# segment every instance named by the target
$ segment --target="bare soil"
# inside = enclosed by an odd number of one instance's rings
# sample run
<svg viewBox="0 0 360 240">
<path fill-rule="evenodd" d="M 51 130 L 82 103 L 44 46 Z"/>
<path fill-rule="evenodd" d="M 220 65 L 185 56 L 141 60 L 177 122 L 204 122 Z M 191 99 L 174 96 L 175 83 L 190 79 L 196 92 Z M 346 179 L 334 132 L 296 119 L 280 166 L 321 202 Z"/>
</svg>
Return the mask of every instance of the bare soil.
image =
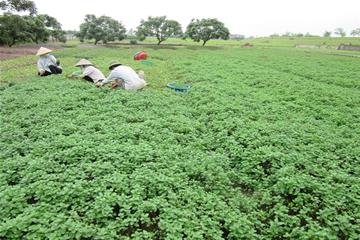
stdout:
<svg viewBox="0 0 360 240">
<path fill-rule="evenodd" d="M 0 60 L 5 60 L 15 58 L 20 56 L 29 55 L 35 55 L 40 46 L 46 47 L 52 49 L 58 49 L 62 48 L 58 45 L 52 44 L 43 44 L 39 45 L 31 44 L 23 44 L 25 45 L 21 45 L 10 47 L 0 47 Z"/>
</svg>

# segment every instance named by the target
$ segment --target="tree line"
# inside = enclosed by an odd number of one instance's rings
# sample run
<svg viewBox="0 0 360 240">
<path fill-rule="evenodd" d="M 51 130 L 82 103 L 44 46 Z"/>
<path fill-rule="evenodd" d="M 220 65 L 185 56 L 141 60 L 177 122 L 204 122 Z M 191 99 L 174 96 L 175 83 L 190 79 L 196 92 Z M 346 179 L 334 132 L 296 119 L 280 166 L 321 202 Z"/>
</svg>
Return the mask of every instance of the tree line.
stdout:
<svg viewBox="0 0 360 240">
<path fill-rule="evenodd" d="M 34 2 L 26 0 L 5 0 L 0 2 L 0 9 L 6 12 L 0 16 L 0 45 L 12 46 L 17 43 L 36 42 L 34 43 L 46 42 L 50 39 L 57 41 L 66 42 L 66 32 L 62 30 L 61 25 L 55 18 L 45 14 L 37 14 L 37 10 Z M 24 11 L 29 13 L 27 15 L 20 15 L 16 13 Z"/>
<path fill-rule="evenodd" d="M 162 16 L 154 17 L 150 16 L 147 20 L 141 20 L 140 24 L 135 31 L 135 36 L 137 40 L 142 41 L 146 39 L 146 37 L 156 37 L 158 45 L 165 41 L 171 37 L 180 38 L 184 39 L 189 38 L 197 42 L 203 41 L 203 46 L 211 39 L 222 39 L 226 40 L 229 39 L 230 32 L 229 31 L 222 22 L 214 18 L 208 19 L 193 19 L 187 27 L 185 32 L 182 32 L 182 27 L 177 21 L 168 19 L 166 16 Z M 126 29 L 121 23 L 111 17 L 105 16 L 96 17 L 95 15 L 86 15 L 84 22 L 80 26 L 80 30 L 77 35 L 82 42 L 85 40 L 94 40 L 94 45 L 99 42 L 106 43 L 110 41 L 121 40 L 126 39 Z"/>
<path fill-rule="evenodd" d="M 345 37 L 346 35 L 346 33 L 344 29 L 342 28 L 336 28 L 333 32 L 329 31 L 325 31 L 323 35 L 325 37 L 331 37 L 332 34 L 334 34 L 341 37 Z M 352 30 L 350 34 L 351 36 L 356 37 L 356 36 L 360 36 L 360 28 L 355 28 L 357 29 Z"/>
<path fill-rule="evenodd" d="M 66 32 L 62 30 L 61 25 L 55 18 L 45 14 L 37 14 L 37 9 L 34 2 L 29 0 L 0 0 L 0 9 L 6 12 L 0 16 L 0 45 L 12 46 L 17 43 L 33 42 L 37 43 L 46 42 L 50 39 L 57 41 L 66 42 Z M 158 17 L 150 17 L 146 20 L 141 20 L 140 24 L 135 31 L 136 40 L 142 41 L 149 37 L 155 37 L 159 45 L 171 37 L 176 37 L 185 39 L 190 38 L 197 42 L 202 41 L 203 46 L 211 39 L 229 39 L 230 32 L 223 23 L 214 18 L 206 19 L 193 19 L 187 27 L 186 31 L 182 32 L 181 24 L 176 21 L 168 19 L 165 15 Z M 85 16 L 84 22 L 80 26 L 79 32 L 71 31 L 67 31 L 72 35 L 74 35 L 82 41 L 87 40 L 93 40 L 95 45 L 100 42 L 105 43 L 117 40 L 122 40 L 126 38 L 126 29 L 122 23 L 108 16 L 97 16 L 89 14 Z M 29 15 L 20 15 L 16 13 L 26 11 Z"/>
<path fill-rule="evenodd" d="M 154 17 L 150 16 L 146 20 L 142 19 L 139 25 L 131 36 L 127 36 L 125 26 L 120 22 L 108 16 L 97 16 L 90 14 L 85 16 L 84 22 L 80 26 L 79 31 L 68 31 L 69 34 L 78 38 L 82 42 L 86 40 L 93 40 L 95 45 L 100 42 L 106 43 L 127 38 L 131 39 L 132 44 L 144 40 L 148 37 L 156 37 L 158 45 L 172 37 L 185 39 L 189 38 L 196 42 L 202 42 L 203 47 L 210 39 L 229 39 L 230 33 L 227 27 L 220 21 L 215 18 L 199 19 L 192 19 L 186 28 L 186 32 L 183 32 L 180 23 L 174 20 L 169 19 L 165 16 Z M 50 39 L 56 41 L 65 42 L 67 32 L 61 29 L 61 25 L 55 18 L 45 14 L 37 14 L 37 9 L 34 2 L 29 0 L 0 0 L 0 9 L 6 12 L 0 16 L 0 45 L 5 45 L 12 46 L 17 43 L 33 42 L 37 43 L 46 42 Z M 288 32 L 280 36 L 287 37 L 310 37 L 315 36 L 310 34 L 294 33 Z M 346 34 L 343 28 L 336 28 L 332 33 L 345 38 Z M 360 36 L 360 27 L 351 32 L 351 36 Z M 20 15 L 16 12 L 28 11 L 28 15 Z M 332 32 L 326 31 L 323 36 L 330 37 Z M 281 37 L 277 34 L 273 34 L 269 37 Z"/>
<path fill-rule="evenodd" d="M 313 35 L 309 33 L 304 34 L 302 33 L 295 33 L 287 32 L 285 33 L 281 35 L 280 35 L 276 33 L 269 36 L 272 37 L 319 37 L 321 36 L 315 35 Z M 340 27 L 335 29 L 333 30 L 335 31 L 326 31 L 323 33 L 323 37 L 330 37 L 333 35 L 341 37 L 346 37 L 346 33 L 344 29 Z M 360 37 L 360 28 L 355 28 L 357 29 L 352 30 L 350 34 L 351 36 L 356 37 Z"/>
</svg>

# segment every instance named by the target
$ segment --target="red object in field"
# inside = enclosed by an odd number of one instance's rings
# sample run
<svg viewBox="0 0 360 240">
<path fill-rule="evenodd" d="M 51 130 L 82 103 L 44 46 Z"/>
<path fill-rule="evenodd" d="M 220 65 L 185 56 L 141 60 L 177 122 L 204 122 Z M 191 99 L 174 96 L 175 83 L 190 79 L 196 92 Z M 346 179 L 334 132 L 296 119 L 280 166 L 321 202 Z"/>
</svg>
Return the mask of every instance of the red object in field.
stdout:
<svg viewBox="0 0 360 240">
<path fill-rule="evenodd" d="M 146 60 L 148 56 L 146 52 L 142 51 L 139 52 L 134 55 L 134 60 Z"/>
</svg>

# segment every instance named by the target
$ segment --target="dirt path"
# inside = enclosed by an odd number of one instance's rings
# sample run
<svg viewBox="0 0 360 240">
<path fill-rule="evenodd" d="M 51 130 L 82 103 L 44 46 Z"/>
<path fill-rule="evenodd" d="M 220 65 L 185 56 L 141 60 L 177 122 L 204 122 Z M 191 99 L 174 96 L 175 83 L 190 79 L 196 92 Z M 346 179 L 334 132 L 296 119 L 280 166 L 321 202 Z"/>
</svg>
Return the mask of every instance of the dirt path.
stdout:
<svg viewBox="0 0 360 240">
<path fill-rule="evenodd" d="M 31 44 L 27 44 L 23 45 L 20 45 L 12 47 L 0 47 L 0 60 L 5 60 L 18 57 L 18 56 L 29 55 L 35 55 L 40 46 L 46 47 L 52 49 L 58 49 L 62 48 L 58 45 L 54 44 L 43 44 L 39 45 Z"/>
</svg>

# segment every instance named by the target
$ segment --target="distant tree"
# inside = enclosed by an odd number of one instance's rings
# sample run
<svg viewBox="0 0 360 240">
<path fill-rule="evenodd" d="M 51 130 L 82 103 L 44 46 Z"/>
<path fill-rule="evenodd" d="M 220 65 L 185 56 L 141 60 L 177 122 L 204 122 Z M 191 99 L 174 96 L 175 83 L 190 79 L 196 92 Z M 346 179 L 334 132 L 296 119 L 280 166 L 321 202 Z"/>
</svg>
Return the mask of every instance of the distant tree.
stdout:
<svg viewBox="0 0 360 240">
<path fill-rule="evenodd" d="M 319 35 L 312 34 L 308 32 L 303 36 L 308 37 L 322 37 Z"/>
<path fill-rule="evenodd" d="M 345 37 L 346 35 L 346 33 L 343 28 L 337 28 L 334 30 L 334 34 L 338 35 L 342 37 Z"/>
<path fill-rule="evenodd" d="M 272 34 L 269 36 L 272 38 L 280 37 L 280 35 L 276 33 Z"/>
<path fill-rule="evenodd" d="M 0 9 L 6 11 L 14 12 L 14 11 L 18 12 L 23 11 L 29 11 L 31 15 L 32 14 L 35 14 L 37 11 L 36 6 L 34 2 L 29 0 L 1 0 L 0 3 Z"/>
<path fill-rule="evenodd" d="M 295 37 L 304 37 L 304 34 L 302 33 L 298 33 L 293 35 Z"/>
<path fill-rule="evenodd" d="M 129 36 L 134 37 L 136 35 L 134 29 L 132 28 L 130 28 L 126 34 L 129 38 Z"/>
<path fill-rule="evenodd" d="M 245 35 L 237 34 L 230 34 L 229 37 L 230 39 L 235 40 L 241 40 L 245 39 Z"/>
<path fill-rule="evenodd" d="M 149 36 L 156 37 L 158 41 L 158 46 L 162 42 L 167 40 L 168 38 L 173 37 L 181 37 L 182 33 L 181 26 L 177 21 L 173 20 L 166 19 L 166 16 L 163 16 L 159 17 L 148 17 L 147 21 L 143 20 L 142 19 L 140 24 L 137 28 L 136 34 L 141 41 L 145 39 L 145 38 Z"/>
<path fill-rule="evenodd" d="M 355 37 L 356 36 L 360 36 L 360 28 L 358 28 L 354 29 L 351 33 L 351 35 Z"/>
<path fill-rule="evenodd" d="M 94 44 L 96 45 L 100 40 L 104 43 L 117 40 L 123 40 L 126 36 L 126 30 L 124 26 L 119 22 L 111 17 L 105 16 L 97 17 L 94 15 L 86 15 L 84 22 L 80 26 L 80 31 L 78 36 L 82 42 L 86 39 L 90 40 L 94 39 L 95 40 Z"/>
<path fill-rule="evenodd" d="M 76 30 L 66 30 L 66 34 L 73 35 L 77 35 L 79 32 Z"/>
<path fill-rule="evenodd" d="M 294 34 L 290 32 L 287 32 L 283 34 L 282 37 L 292 37 Z"/>
<path fill-rule="evenodd" d="M 192 20 L 188 26 L 187 25 L 186 35 L 190 38 L 196 42 L 204 41 L 203 42 L 202 46 L 203 46 L 211 39 L 222 39 L 226 40 L 229 39 L 230 32 L 229 32 L 228 28 L 225 27 L 224 23 L 223 23 L 216 19 L 200 19 L 202 20 L 195 19 L 197 20 L 193 19 Z"/>
<path fill-rule="evenodd" d="M 27 21 L 22 16 L 14 14 L 8 13 L 4 13 L 6 14 L 0 15 L 0 45 L 6 45 L 10 47 L 17 43 L 27 42 L 32 40 L 31 37 L 31 33 L 28 26 Z"/>
<path fill-rule="evenodd" d="M 72 39 L 70 40 L 75 39 L 76 39 L 76 37 L 79 33 L 78 31 L 74 30 L 67 30 L 66 33 L 66 38 L 68 39 Z"/>
<path fill-rule="evenodd" d="M 325 31 L 323 35 L 323 37 L 331 37 L 332 32 L 328 31 Z"/>
<path fill-rule="evenodd" d="M 63 42 L 64 44 L 67 40 L 66 35 L 66 31 L 59 29 L 55 29 L 57 30 L 53 30 L 51 33 L 51 37 L 56 41 Z"/>
<path fill-rule="evenodd" d="M 51 16 L 44 14 L 46 15 L 40 15 L 43 17 L 45 25 L 50 34 L 50 36 L 53 40 L 62 42 L 66 42 L 66 31 L 62 30 L 61 24 L 57 21 L 57 19 Z"/>
</svg>

